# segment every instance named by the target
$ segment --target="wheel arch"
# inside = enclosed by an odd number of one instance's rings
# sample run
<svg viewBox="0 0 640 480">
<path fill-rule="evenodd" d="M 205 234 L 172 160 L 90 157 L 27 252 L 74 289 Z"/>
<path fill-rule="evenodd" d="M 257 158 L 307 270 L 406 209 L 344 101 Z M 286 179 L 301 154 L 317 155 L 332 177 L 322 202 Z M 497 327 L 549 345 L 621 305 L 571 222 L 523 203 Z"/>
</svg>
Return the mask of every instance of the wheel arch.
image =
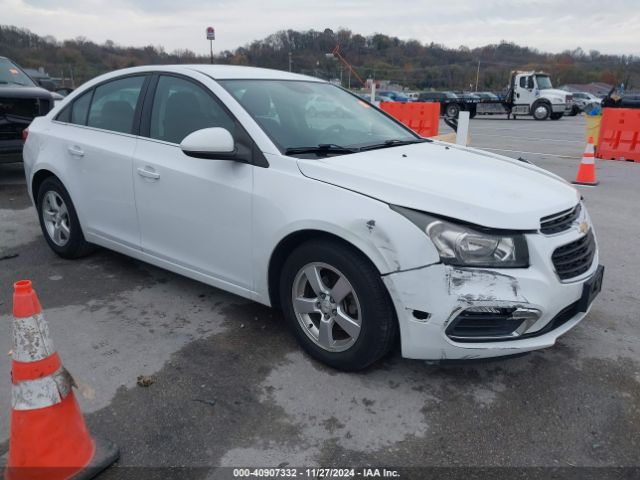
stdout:
<svg viewBox="0 0 640 480">
<path fill-rule="evenodd" d="M 530 108 L 530 111 L 532 115 L 536 107 L 542 104 L 545 104 L 550 110 L 551 113 L 552 111 L 552 105 L 550 100 L 546 98 L 537 98 L 532 104 Z"/>
<path fill-rule="evenodd" d="M 338 235 L 323 230 L 311 229 L 304 229 L 290 233 L 282 239 L 276 246 L 271 255 L 268 266 L 267 280 L 268 282 L 268 293 L 271 306 L 278 308 L 280 307 L 280 278 L 283 266 L 290 252 L 307 241 L 321 239 L 340 243 L 364 256 L 374 267 L 380 274 L 380 268 L 363 249 L 353 243 Z"/>
<path fill-rule="evenodd" d="M 63 181 L 52 171 L 48 169 L 44 168 L 34 173 L 31 182 L 31 193 L 34 205 L 37 205 L 38 192 L 42 184 L 46 179 L 50 177 L 54 177 L 61 182 Z"/>
</svg>

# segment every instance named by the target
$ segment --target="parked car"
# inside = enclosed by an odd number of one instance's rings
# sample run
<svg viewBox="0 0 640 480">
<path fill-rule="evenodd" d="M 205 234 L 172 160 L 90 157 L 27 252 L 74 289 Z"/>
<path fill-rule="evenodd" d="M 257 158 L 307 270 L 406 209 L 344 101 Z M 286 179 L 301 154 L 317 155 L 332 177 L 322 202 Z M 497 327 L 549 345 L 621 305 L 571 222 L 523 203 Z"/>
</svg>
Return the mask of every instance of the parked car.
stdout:
<svg viewBox="0 0 640 480">
<path fill-rule="evenodd" d="M 17 64 L 5 57 L 0 57 L 0 164 L 18 162 L 22 161 L 23 142 L 22 138 L 23 132 L 29 125 L 35 116 L 46 114 L 53 106 L 54 100 L 50 92 L 37 86 L 31 79 Z"/>
<path fill-rule="evenodd" d="M 30 126 L 24 152 L 27 184 L 48 246 L 62 258 L 77 258 L 90 252 L 94 243 L 281 310 L 298 341 L 311 356 L 338 369 L 359 370 L 381 358 L 399 341 L 404 357 L 435 360 L 480 358 L 515 354 L 550 346 L 585 317 L 602 284 L 595 233 L 579 191 L 562 179 L 531 164 L 477 150 L 421 138 L 396 120 L 347 91 L 316 78 L 272 70 L 222 65 L 142 66 L 109 73 L 84 84 L 44 117 L 37 117 Z M 340 105 L 352 115 L 334 119 L 330 123 L 307 120 L 309 100 L 318 96 Z"/>
<path fill-rule="evenodd" d="M 617 88 L 614 87 L 602 101 L 601 104 L 602 108 L 640 108 L 640 93 L 631 92 L 625 93 L 620 93 Z"/>
<path fill-rule="evenodd" d="M 581 112 L 589 111 L 595 107 L 601 106 L 602 100 L 594 95 L 590 93 L 586 92 L 572 92 L 574 103 L 570 115 L 574 116 Z"/>
<path fill-rule="evenodd" d="M 418 96 L 418 101 L 423 102 L 433 102 L 440 103 L 441 109 L 441 114 L 451 118 L 457 118 L 460 111 L 464 109 L 464 100 L 460 98 L 453 92 L 423 92 Z"/>
<path fill-rule="evenodd" d="M 315 117 L 319 116 L 324 117 L 328 117 L 345 116 L 349 114 L 340 104 L 333 101 L 329 98 L 324 97 L 320 95 L 316 95 L 309 100 L 305 107 L 306 113 L 310 116 Z"/>
<path fill-rule="evenodd" d="M 622 96 L 620 103 L 621 108 L 640 108 L 640 93 L 627 93 Z"/>
<path fill-rule="evenodd" d="M 475 95 L 479 97 L 480 101 L 499 101 L 501 100 L 499 96 L 492 92 L 474 92 Z"/>
<path fill-rule="evenodd" d="M 380 91 L 376 94 L 381 97 L 382 101 L 387 101 L 400 102 L 405 103 L 413 101 L 411 98 L 399 92 L 393 91 Z"/>
<path fill-rule="evenodd" d="M 74 89 L 70 87 L 57 87 L 54 91 L 63 97 L 64 97 L 70 94 Z"/>
</svg>

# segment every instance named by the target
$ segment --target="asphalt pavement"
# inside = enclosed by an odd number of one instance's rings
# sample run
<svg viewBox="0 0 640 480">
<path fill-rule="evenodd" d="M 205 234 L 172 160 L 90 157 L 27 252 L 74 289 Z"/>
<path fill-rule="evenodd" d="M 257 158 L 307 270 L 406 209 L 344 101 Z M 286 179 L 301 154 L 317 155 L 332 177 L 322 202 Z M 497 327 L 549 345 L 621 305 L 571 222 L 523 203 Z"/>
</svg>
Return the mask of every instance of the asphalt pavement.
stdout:
<svg viewBox="0 0 640 480">
<path fill-rule="evenodd" d="M 232 473 L 215 467 L 345 467 L 350 466 L 399 467 L 542 467 L 585 477 L 589 466 L 603 479 L 616 473 L 603 467 L 640 467 L 640 342 L 638 276 L 640 257 L 635 250 L 640 231 L 637 211 L 640 205 L 640 163 L 597 161 L 598 187 L 580 187 L 596 229 L 602 262 L 607 267 L 603 290 L 586 319 L 553 347 L 516 358 L 458 365 L 437 365 L 401 358 L 398 351 L 361 373 L 339 373 L 312 360 L 300 351 L 277 311 L 104 249 L 76 262 L 60 259 L 47 248 L 25 189 L 21 164 L 0 167 L 0 457 L 8 448 L 10 383 L 11 314 L 12 283 L 24 278 L 33 280 L 63 362 L 82 386 L 81 404 L 92 432 L 117 442 L 121 449 L 121 461 L 100 478 L 140 478 L 146 471 L 167 479 L 169 470 L 149 470 L 153 467 L 189 467 L 176 472 L 183 478 L 221 478 Z M 522 157 L 569 180 L 575 176 L 584 143 L 584 119 L 580 117 L 542 122 L 491 116 L 471 120 L 472 145 L 516 158 Z M 150 377 L 145 388 L 136 384 L 139 375 Z M 414 478 L 426 478 L 418 469 Z"/>
</svg>

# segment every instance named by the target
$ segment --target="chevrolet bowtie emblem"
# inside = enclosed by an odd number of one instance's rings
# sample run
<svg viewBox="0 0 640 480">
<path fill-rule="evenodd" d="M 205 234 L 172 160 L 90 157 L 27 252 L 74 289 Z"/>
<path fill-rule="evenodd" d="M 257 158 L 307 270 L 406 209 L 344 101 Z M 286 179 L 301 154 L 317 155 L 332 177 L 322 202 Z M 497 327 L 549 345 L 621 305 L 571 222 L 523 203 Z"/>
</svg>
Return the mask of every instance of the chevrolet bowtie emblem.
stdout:
<svg viewBox="0 0 640 480">
<path fill-rule="evenodd" d="M 582 222 L 579 226 L 579 230 L 582 234 L 586 234 L 588 232 L 589 228 L 589 224 L 586 222 Z"/>
</svg>

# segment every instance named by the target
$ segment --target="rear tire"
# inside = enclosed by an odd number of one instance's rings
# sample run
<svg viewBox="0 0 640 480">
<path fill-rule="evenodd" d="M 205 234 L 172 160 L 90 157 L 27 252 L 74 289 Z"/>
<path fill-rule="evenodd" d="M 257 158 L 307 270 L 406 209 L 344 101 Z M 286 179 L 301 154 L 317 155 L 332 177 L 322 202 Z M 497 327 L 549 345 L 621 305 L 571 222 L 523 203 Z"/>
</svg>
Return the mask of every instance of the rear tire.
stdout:
<svg viewBox="0 0 640 480">
<path fill-rule="evenodd" d="M 95 250 L 95 246 L 85 241 L 75 208 L 65 187 L 56 177 L 48 177 L 42 183 L 37 193 L 37 207 L 40 224 L 44 236 L 50 248 L 60 257 L 70 259 L 79 258 L 87 255 Z"/>
<path fill-rule="evenodd" d="M 300 345 L 310 356 L 336 369 L 347 371 L 362 370 L 389 352 L 397 336 L 397 323 L 395 311 L 387 290 L 376 267 L 360 252 L 338 241 L 312 240 L 297 247 L 285 262 L 280 279 L 280 300 L 284 315 Z"/>
<path fill-rule="evenodd" d="M 550 119 L 553 120 L 558 120 L 562 118 L 564 114 L 561 112 L 559 113 L 551 113 L 550 115 Z"/>
</svg>

